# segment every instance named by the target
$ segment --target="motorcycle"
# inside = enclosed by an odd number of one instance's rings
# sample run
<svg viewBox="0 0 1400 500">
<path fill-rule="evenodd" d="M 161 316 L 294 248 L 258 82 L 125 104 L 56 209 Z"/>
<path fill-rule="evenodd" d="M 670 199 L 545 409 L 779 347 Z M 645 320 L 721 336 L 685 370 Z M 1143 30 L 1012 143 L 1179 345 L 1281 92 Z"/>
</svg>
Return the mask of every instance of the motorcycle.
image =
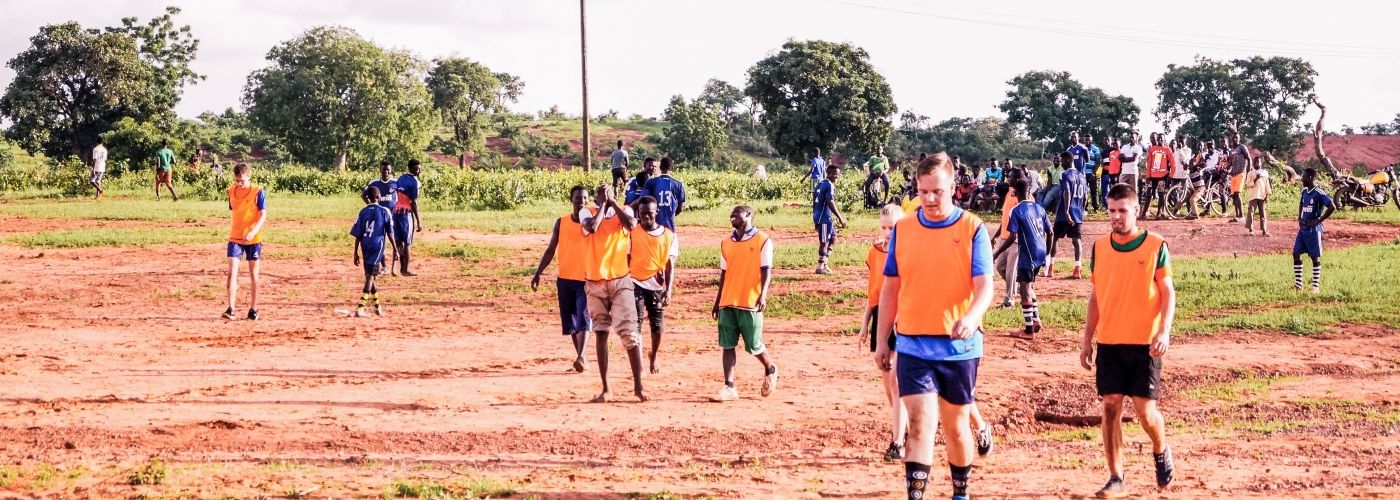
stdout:
<svg viewBox="0 0 1400 500">
<path fill-rule="evenodd" d="M 1336 202 L 1342 207 L 1360 208 L 1382 206 L 1391 201 L 1400 210 L 1400 188 L 1397 183 L 1393 165 L 1388 165 L 1374 172 L 1365 178 L 1361 178 L 1345 175 L 1337 177 L 1333 182 Z"/>
</svg>

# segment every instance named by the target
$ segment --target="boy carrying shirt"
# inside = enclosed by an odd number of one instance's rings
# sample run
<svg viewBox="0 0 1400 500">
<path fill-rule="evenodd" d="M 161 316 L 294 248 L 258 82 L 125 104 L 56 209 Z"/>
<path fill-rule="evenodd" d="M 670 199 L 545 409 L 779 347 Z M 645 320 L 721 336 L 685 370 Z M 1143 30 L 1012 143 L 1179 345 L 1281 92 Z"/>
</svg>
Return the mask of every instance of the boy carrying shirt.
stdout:
<svg viewBox="0 0 1400 500">
<path fill-rule="evenodd" d="M 650 370 L 652 374 L 660 373 L 656 361 L 663 330 L 664 309 L 673 291 L 674 275 L 674 265 L 679 253 L 678 239 L 673 231 L 655 222 L 658 209 L 656 199 L 644 195 L 636 202 L 637 226 L 631 229 L 630 237 L 629 274 L 635 285 L 635 296 L 638 319 L 637 332 L 641 331 L 640 319 L 644 312 L 651 328 L 651 349 L 649 353 Z"/>
<path fill-rule="evenodd" d="M 718 322 L 718 342 L 723 351 L 722 358 L 724 385 L 711 400 L 718 402 L 734 401 L 739 397 L 734 381 L 734 369 L 737 364 L 736 348 L 741 337 L 744 341 L 746 352 L 756 357 L 765 368 L 765 377 L 761 391 L 761 396 L 768 397 L 776 387 L 778 378 L 776 365 L 771 362 L 762 337 L 763 315 L 770 283 L 774 243 L 767 234 L 757 229 L 753 222 L 754 212 L 751 206 L 739 205 L 731 211 L 730 219 L 734 232 L 721 242 L 719 291 L 711 314 Z"/>
<path fill-rule="evenodd" d="M 417 200 L 419 196 L 421 186 L 418 176 L 421 170 L 420 161 L 412 158 L 408 163 L 408 172 L 404 173 L 395 181 L 397 194 L 393 209 L 393 236 L 400 259 L 400 273 L 404 276 L 417 276 L 409 270 L 410 255 L 409 251 L 413 241 L 414 233 L 422 230 L 419 216 Z"/>
</svg>

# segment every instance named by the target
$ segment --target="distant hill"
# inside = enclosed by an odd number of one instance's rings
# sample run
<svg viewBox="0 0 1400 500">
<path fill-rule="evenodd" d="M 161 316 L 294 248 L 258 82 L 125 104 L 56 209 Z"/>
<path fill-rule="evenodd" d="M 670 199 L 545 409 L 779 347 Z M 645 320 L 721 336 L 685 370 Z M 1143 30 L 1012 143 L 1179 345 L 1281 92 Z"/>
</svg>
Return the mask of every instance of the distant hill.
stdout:
<svg viewBox="0 0 1400 500">
<path fill-rule="evenodd" d="M 1392 164 L 1400 161 L 1400 135 L 1373 135 L 1354 134 L 1350 135 L 1336 135 L 1324 137 L 1323 144 L 1324 150 L 1338 168 L 1347 169 L 1359 165 L 1366 167 L 1368 171 Z M 1312 136 L 1301 138 L 1294 162 L 1300 164 L 1314 163 L 1317 161 Z"/>
</svg>

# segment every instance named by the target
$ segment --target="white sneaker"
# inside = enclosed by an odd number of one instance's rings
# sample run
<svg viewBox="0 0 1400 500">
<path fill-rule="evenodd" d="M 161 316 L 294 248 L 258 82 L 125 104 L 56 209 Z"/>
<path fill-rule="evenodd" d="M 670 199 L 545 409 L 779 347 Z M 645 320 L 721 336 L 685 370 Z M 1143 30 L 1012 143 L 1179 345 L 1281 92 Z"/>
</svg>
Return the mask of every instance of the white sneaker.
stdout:
<svg viewBox="0 0 1400 500">
<path fill-rule="evenodd" d="M 773 373 L 766 375 L 761 390 L 761 395 L 764 397 L 768 397 L 776 389 L 778 381 L 778 375 L 775 365 Z"/>
<path fill-rule="evenodd" d="M 739 396 L 736 387 L 723 386 L 713 397 L 712 395 L 710 399 L 715 402 L 724 402 L 737 400 Z"/>
</svg>

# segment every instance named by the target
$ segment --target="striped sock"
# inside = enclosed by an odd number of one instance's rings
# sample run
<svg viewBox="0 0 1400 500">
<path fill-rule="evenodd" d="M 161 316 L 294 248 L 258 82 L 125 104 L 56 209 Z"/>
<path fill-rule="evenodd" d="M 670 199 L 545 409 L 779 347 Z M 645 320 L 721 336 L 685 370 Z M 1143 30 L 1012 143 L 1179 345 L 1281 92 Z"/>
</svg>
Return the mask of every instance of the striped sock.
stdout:
<svg viewBox="0 0 1400 500">
<path fill-rule="evenodd" d="M 1029 307 L 1030 313 L 1030 319 L 1032 323 L 1040 320 L 1039 310 L 1038 307 L 1038 303 L 1034 303 Z"/>
<path fill-rule="evenodd" d="M 1293 266 L 1294 270 L 1294 284 L 1295 288 L 1302 288 L 1303 284 L 1303 264 L 1296 264 Z"/>
<path fill-rule="evenodd" d="M 366 307 L 369 302 L 371 295 L 368 293 L 362 293 L 359 304 L 359 307 Z"/>
<path fill-rule="evenodd" d="M 1312 267 L 1312 287 L 1320 287 L 1320 279 L 1322 272 L 1322 268 L 1319 264 Z"/>
<path fill-rule="evenodd" d="M 1032 327 L 1034 319 L 1037 315 L 1036 311 L 1037 307 L 1033 305 L 1029 306 L 1022 305 L 1022 310 L 1024 322 L 1024 326 L 1028 328 Z"/>
</svg>

